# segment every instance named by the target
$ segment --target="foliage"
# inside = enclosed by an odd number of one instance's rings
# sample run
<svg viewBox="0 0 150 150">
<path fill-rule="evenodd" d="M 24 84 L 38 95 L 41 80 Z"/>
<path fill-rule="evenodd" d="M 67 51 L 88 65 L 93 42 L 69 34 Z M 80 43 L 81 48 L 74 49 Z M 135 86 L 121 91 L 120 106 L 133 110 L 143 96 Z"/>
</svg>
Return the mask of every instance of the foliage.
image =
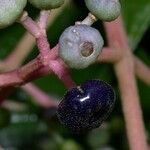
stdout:
<svg viewBox="0 0 150 150">
<path fill-rule="evenodd" d="M 67 130 L 60 125 L 55 115 L 55 110 L 49 109 L 43 110 L 31 101 L 33 99 L 17 87 L 14 94 L 9 97 L 14 101 L 25 104 L 25 109 L 21 111 L 10 110 L 8 113 L 0 108 L 0 144 L 8 148 L 13 148 L 19 150 L 27 149 L 60 150 L 77 150 L 88 149 L 97 150 L 105 147 L 110 146 L 117 150 L 124 150 L 128 149 L 127 146 L 122 147 L 122 145 L 126 145 L 126 137 L 124 128 L 124 122 L 121 109 L 119 96 L 117 94 L 117 102 L 113 114 L 102 127 L 84 135 L 79 136 L 73 135 Z M 126 28 L 128 35 L 130 46 L 135 50 L 135 54 L 150 66 L 150 56 L 148 50 L 148 44 L 150 29 L 150 19 L 149 15 L 150 7 L 150 0 L 122 0 L 122 10 Z M 51 27 L 48 31 L 48 37 L 51 43 L 53 47 L 58 41 L 60 35 L 65 28 L 74 24 L 75 21 L 84 19 L 88 12 L 88 11 L 82 2 L 75 0 L 71 2 L 71 6 L 66 8 L 56 19 Z M 95 64 L 83 70 L 76 70 L 72 69 L 72 75 L 74 79 L 78 84 L 88 79 L 98 78 L 103 79 L 112 84 L 118 92 L 118 89 L 115 76 L 110 65 L 103 65 Z M 25 31 L 19 24 L 15 24 L 5 29 L 0 30 L 0 58 L 3 59 L 11 52 Z M 39 87 L 48 93 L 61 98 L 66 91 L 64 85 L 54 76 L 48 76 L 34 81 Z M 149 111 L 150 101 L 150 87 L 138 80 L 138 84 L 142 107 L 148 135 L 150 135 Z M 38 10 L 29 5 L 26 8 L 33 17 L 37 16 Z M 37 49 L 35 48 L 24 63 L 34 58 L 37 54 Z M 102 26 L 101 21 L 93 25 L 99 30 Z M 1 122 L 5 122 L 6 123 L 1 125 Z M 103 33 L 105 35 L 104 30 Z"/>
</svg>

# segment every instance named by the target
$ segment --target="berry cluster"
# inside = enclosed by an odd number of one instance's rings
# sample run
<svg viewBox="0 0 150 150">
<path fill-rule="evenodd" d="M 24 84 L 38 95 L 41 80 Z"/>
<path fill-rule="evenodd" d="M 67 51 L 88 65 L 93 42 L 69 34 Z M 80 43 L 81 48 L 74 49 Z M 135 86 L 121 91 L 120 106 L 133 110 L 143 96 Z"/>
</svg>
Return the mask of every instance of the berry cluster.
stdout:
<svg viewBox="0 0 150 150">
<path fill-rule="evenodd" d="M 0 0 L 0 28 L 4 28 L 14 23 L 21 15 L 27 3 L 27 0 Z M 64 2 L 64 0 L 41 0 L 43 1 L 39 0 L 28 0 L 33 6 L 42 10 L 42 9 L 44 10 L 48 10 L 60 7 Z"/>
<path fill-rule="evenodd" d="M 91 27 L 90 28 L 90 23 L 85 25 L 81 21 L 80 25 L 78 25 L 72 26 L 66 29 L 62 34 L 59 41 L 60 46 L 59 51 L 59 53 L 62 59 L 72 68 L 80 69 L 88 67 L 91 64 L 96 61 L 96 60 L 102 49 L 104 43 L 100 33 L 95 29 Z M 120 14 L 121 6 L 119 0 L 85 0 L 86 5 L 89 10 L 90 10 L 92 14 L 103 21 L 112 21 L 116 19 L 119 15 Z"/>
<path fill-rule="evenodd" d="M 110 85 L 102 81 L 98 80 L 91 80 L 84 83 L 80 86 L 72 89 L 67 92 L 62 101 L 59 105 L 58 110 L 58 117 L 60 122 L 75 132 L 83 132 L 100 126 L 103 121 L 108 117 L 111 111 L 114 104 L 115 99 L 114 92 Z M 68 65 L 73 68 L 80 69 L 88 67 L 90 64 L 94 63 L 101 51 L 104 43 L 103 39 L 99 31 L 91 27 L 87 23 L 86 25 L 81 23 L 70 27 L 65 30 L 60 37 L 59 42 L 59 54 Z M 86 5 L 93 15 L 94 15 L 98 18 L 104 21 L 113 21 L 119 16 L 121 7 L 119 0 L 85 0 Z"/>
<path fill-rule="evenodd" d="M 78 87 L 70 89 L 66 94 L 63 99 L 59 105 L 57 114 L 60 122 L 66 126 L 74 132 L 79 133 L 83 132 L 99 127 L 103 121 L 107 118 L 112 110 L 115 100 L 115 95 L 113 90 L 110 85 L 109 85 L 103 81 L 97 80 L 89 80 Z M 92 22 L 84 24 L 82 22 L 68 28 L 64 31 L 60 37 L 59 42 L 59 54 L 62 59 L 72 68 L 80 69 L 88 67 L 91 64 L 95 62 L 102 49 L 104 42 L 102 37 L 99 31 L 90 26 Z M 85 0 L 86 5 L 93 15 L 103 21 L 113 21 L 119 16 L 121 7 L 119 0 Z"/>
<path fill-rule="evenodd" d="M 84 132 L 91 129 L 98 127 L 109 115 L 112 110 L 114 103 L 115 99 L 115 95 L 113 90 L 110 85 L 100 80 L 89 80 L 78 87 L 70 89 L 66 94 L 63 99 L 59 105 L 57 114 L 59 119 L 62 123 L 68 127 L 73 131 L 78 132 Z M 92 21 L 88 19 L 88 21 L 82 22 L 77 23 L 73 26 L 68 27 L 61 35 L 59 41 L 59 55 L 69 67 L 78 69 L 82 69 L 87 67 L 91 64 L 95 62 L 98 56 L 102 50 L 103 44 L 104 46 L 104 41 L 99 31 L 94 28 L 90 26 Z M 112 21 L 118 17 L 120 13 L 121 8 L 119 0 L 85 0 L 85 4 L 90 11 L 92 16 L 96 19 L 99 19 L 103 21 Z M 27 3 L 27 0 L 0 0 L 0 29 L 8 26 L 15 22 L 22 14 L 25 7 Z M 66 0 L 28 0 L 33 6 L 39 9 L 44 10 L 48 10 L 60 7 L 64 2 Z"/>
</svg>

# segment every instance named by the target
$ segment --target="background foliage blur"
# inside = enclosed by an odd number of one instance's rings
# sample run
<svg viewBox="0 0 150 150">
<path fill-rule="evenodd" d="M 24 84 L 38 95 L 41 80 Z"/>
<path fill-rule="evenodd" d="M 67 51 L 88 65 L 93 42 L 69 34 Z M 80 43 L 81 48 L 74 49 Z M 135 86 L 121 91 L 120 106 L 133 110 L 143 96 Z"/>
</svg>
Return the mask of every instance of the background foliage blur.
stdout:
<svg viewBox="0 0 150 150">
<path fill-rule="evenodd" d="M 29 96 L 18 87 L 9 98 L 12 101 L 19 104 L 19 110 L 7 110 L 3 108 L 0 108 L 0 145 L 6 150 L 85 150 L 128 150 L 125 128 L 125 125 L 122 113 L 119 95 L 119 91 L 112 65 L 104 64 L 95 64 L 84 70 L 72 70 L 71 73 L 74 80 L 79 84 L 87 79 L 97 79 L 99 78 L 106 81 L 112 85 L 117 93 L 117 101 L 113 113 L 105 123 L 99 128 L 84 135 L 73 135 L 59 123 L 55 114 L 55 108 L 44 109 L 35 104 L 32 100 L 33 98 Z M 149 44 L 150 36 L 150 18 L 149 14 L 150 10 L 150 0 L 121 0 L 122 6 L 122 12 L 128 35 L 129 43 L 135 54 L 150 66 L 150 48 Z M 65 28 L 86 17 L 88 11 L 83 1 L 78 0 L 74 0 L 55 20 L 52 25 L 48 30 L 48 39 L 53 47 L 58 41 L 60 35 Z M 13 49 L 25 31 L 23 27 L 16 23 L 10 27 L 2 30 L 0 30 L 0 58 L 1 60 L 7 56 Z M 66 90 L 64 86 L 55 76 L 49 75 L 49 76 L 41 78 L 33 82 L 47 93 L 57 97 L 60 101 Z M 148 138 L 150 141 L 150 116 L 149 118 L 150 110 L 150 88 L 142 82 L 137 80 L 141 102 Z M 26 9 L 32 17 L 36 17 L 39 11 L 30 5 L 27 5 Z M 38 52 L 36 46 L 24 63 L 28 62 L 37 56 Z M 105 38 L 105 33 L 101 22 L 94 23 L 94 27 L 101 31 Z"/>
</svg>

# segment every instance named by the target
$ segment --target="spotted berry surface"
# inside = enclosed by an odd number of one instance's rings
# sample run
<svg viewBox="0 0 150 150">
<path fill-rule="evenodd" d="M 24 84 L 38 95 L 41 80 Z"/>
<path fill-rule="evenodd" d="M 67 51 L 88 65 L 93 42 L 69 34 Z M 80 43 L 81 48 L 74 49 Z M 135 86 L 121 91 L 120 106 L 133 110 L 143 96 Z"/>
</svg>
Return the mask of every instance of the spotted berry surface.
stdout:
<svg viewBox="0 0 150 150">
<path fill-rule="evenodd" d="M 101 35 L 98 30 L 94 28 L 87 25 L 79 24 L 81 25 L 76 25 L 69 27 L 66 29 L 65 30 L 60 37 L 59 42 L 59 54 L 62 59 L 67 63 L 69 67 L 78 69 L 82 69 L 87 67 L 91 64 L 95 62 L 101 51 L 104 43 L 103 39 Z"/>
<path fill-rule="evenodd" d="M 57 114 L 59 119 L 61 123 L 70 129 L 74 132 L 79 133 L 85 132 L 95 128 L 99 127 L 102 123 L 110 114 L 114 105 L 115 101 L 115 95 L 114 91 L 110 85 L 103 81 L 99 80 L 90 80 L 85 82 L 80 86 L 76 88 L 73 88 L 66 93 L 63 99 L 60 103 L 58 107 Z"/>
</svg>

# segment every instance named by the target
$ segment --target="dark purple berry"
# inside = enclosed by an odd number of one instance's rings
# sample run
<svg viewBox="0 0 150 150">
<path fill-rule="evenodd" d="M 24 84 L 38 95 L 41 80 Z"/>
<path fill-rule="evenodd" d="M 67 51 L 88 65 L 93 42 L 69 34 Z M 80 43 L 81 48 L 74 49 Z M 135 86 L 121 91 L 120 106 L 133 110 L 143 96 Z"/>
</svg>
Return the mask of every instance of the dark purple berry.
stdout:
<svg viewBox="0 0 150 150">
<path fill-rule="evenodd" d="M 74 132 L 78 133 L 83 132 L 99 127 L 102 123 L 109 115 L 111 112 L 114 105 L 115 99 L 115 94 L 111 86 L 105 82 L 100 80 L 90 80 L 85 82 L 80 86 L 76 88 L 73 88 L 66 93 L 63 100 L 59 103 L 57 114 L 60 121 L 63 124 Z"/>
</svg>

